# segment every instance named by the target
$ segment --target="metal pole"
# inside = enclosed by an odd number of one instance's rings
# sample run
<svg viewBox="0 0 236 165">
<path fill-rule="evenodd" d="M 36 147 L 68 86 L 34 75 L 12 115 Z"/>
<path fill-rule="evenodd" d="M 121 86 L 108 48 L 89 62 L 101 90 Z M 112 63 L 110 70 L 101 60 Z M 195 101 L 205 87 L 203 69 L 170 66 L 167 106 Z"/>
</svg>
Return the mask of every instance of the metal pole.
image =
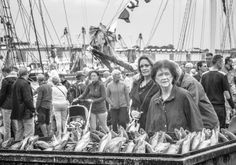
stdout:
<svg viewBox="0 0 236 165">
<path fill-rule="evenodd" d="M 30 9 L 32 20 L 33 25 L 34 29 L 35 36 L 36 38 L 36 42 L 39 55 L 40 63 L 43 74 L 44 72 L 44 68 L 43 67 L 41 54 L 38 41 L 38 36 L 37 36 L 35 24 L 34 19 L 32 7 L 31 0 L 29 0 Z"/>
</svg>

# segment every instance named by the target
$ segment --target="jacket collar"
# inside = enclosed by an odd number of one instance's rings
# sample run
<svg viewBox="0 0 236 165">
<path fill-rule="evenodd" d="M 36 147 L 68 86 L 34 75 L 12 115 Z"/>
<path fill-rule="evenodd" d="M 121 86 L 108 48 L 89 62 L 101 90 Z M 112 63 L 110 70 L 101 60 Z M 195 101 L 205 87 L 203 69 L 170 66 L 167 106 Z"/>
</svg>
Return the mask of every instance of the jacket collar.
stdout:
<svg viewBox="0 0 236 165">
<path fill-rule="evenodd" d="M 157 93 L 157 94 L 154 95 L 154 100 L 153 100 L 155 104 L 159 104 L 163 102 L 168 102 L 174 100 L 176 96 L 176 91 L 178 87 L 175 85 L 173 85 L 170 96 L 164 101 L 162 99 L 161 95 L 162 93 L 160 89 Z"/>
</svg>

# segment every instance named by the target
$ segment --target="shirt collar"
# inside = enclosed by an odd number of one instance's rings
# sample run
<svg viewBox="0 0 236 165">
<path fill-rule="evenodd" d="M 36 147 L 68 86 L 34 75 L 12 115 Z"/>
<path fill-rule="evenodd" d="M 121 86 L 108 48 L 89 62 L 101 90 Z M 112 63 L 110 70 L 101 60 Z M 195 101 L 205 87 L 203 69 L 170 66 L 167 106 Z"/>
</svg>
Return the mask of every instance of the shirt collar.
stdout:
<svg viewBox="0 0 236 165">
<path fill-rule="evenodd" d="M 177 86 L 175 85 L 173 85 L 170 95 L 164 102 L 168 102 L 173 100 L 175 98 L 176 94 L 176 90 Z M 161 95 L 161 90 L 159 90 L 155 96 L 154 94 L 154 101 L 153 99 L 154 103 L 159 104 L 162 102 L 163 102 Z"/>
</svg>

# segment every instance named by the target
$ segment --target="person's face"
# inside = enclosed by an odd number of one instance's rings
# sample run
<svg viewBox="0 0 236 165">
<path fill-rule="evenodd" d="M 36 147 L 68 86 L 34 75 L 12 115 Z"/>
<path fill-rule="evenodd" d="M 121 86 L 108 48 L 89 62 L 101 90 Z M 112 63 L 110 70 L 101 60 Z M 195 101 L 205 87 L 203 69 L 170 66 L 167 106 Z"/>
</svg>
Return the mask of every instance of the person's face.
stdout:
<svg viewBox="0 0 236 165">
<path fill-rule="evenodd" d="M 168 87 L 172 84 L 173 78 L 172 74 L 171 74 L 169 69 L 167 68 L 162 68 L 158 70 L 156 74 L 155 79 L 156 83 L 157 83 L 162 87 Z"/>
<path fill-rule="evenodd" d="M 152 75 L 151 74 L 151 69 L 152 69 L 150 64 L 148 60 L 144 59 L 140 61 L 140 67 L 139 65 L 141 72 L 141 73 L 144 77 Z"/>
<path fill-rule="evenodd" d="M 119 73 L 117 73 L 113 75 L 113 79 L 116 83 L 117 82 L 121 79 L 121 74 Z"/>
<path fill-rule="evenodd" d="M 90 76 L 91 80 L 92 81 L 95 82 L 93 81 L 98 81 L 99 80 L 99 76 L 94 72 L 93 73 L 92 72 Z"/>
<path fill-rule="evenodd" d="M 222 69 L 223 65 L 223 59 L 219 59 L 217 62 L 217 66 L 219 70 Z"/>
<path fill-rule="evenodd" d="M 234 60 L 230 59 L 227 64 L 229 65 L 229 68 L 227 69 L 232 69 L 233 67 L 233 61 Z"/>
<path fill-rule="evenodd" d="M 206 72 L 208 70 L 207 65 L 206 63 L 202 63 L 202 67 L 201 65 L 200 69 L 202 72 Z"/>
</svg>

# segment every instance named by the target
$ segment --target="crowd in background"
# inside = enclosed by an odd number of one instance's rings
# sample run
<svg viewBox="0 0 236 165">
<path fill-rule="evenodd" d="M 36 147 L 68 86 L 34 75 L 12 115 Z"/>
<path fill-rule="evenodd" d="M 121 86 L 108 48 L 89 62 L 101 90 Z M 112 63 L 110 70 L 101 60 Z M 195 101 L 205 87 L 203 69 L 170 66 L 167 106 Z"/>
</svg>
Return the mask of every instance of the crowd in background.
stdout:
<svg viewBox="0 0 236 165">
<path fill-rule="evenodd" d="M 157 131 L 173 132 L 175 128 L 182 127 L 190 131 L 200 131 L 203 127 L 211 129 L 227 128 L 229 123 L 235 112 L 234 106 L 236 101 L 236 78 L 233 66 L 233 61 L 231 57 L 224 58 L 220 55 L 216 55 L 212 57 L 212 65 L 209 67 L 205 61 L 200 61 L 194 66 L 191 62 L 184 65 L 179 65 L 173 61 L 167 60 L 162 60 L 154 63 L 146 56 L 141 56 L 138 61 L 138 73 L 134 75 L 116 68 L 112 71 L 106 71 L 102 73 L 97 70 L 92 70 L 89 72 L 80 71 L 76 73 L 76 81 L 71 83 L 67 80 L 65 75 L 57 73 L 55 64 L 51 66 L 50 72 L 37 75 L 37 80 L 39 87 L 33 92 L 29 79 L 29 74 L 27 68 L 11 68 L 5 67 L 1 69 L 3 78 L 1 85 L 0 98 L 0 105 L 3 118 L 3 128 L 4 140 L 14 137 L 16 141 L 21 140 L 26 137 L 36 134 L 40 131 L 42 136 L 47 137 L 55 134 L 60 138 L 67 128 L 69 113 L 69 107 L 72 105 L 84 105 L 87 110 L 91 110 L 90 125 L 91 130 L 101 129 L 105 132 L 113 131 L 117 133 L 119 125 L 126 129 L 128 123 L 135 121 L 139 123 L 139 126 L 149 133 Z"/>
</svg>

